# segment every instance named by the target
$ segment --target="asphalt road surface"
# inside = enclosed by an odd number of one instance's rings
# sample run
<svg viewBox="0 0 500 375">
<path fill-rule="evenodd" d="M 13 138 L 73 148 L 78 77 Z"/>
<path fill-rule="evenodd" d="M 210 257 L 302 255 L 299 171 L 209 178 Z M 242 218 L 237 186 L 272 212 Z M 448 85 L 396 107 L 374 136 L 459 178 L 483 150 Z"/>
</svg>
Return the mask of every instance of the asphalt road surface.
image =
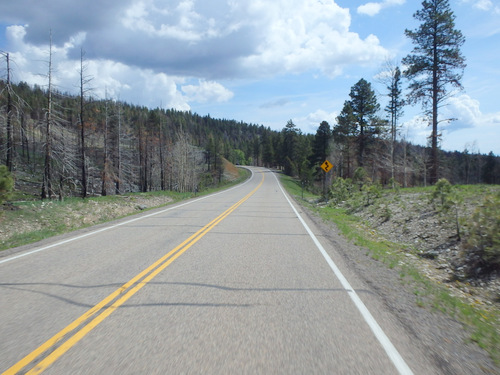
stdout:
<svg viewBox="0 0 500 375">
<path fill-rule="evenodd" d="M 439 373 L 373 292 L 350 271 L 332 246 L 282 190 L 275 175 L 264 169 L 252 168 L 252 178 L 243 184 L 223 192 L 199 198 L 48 241 L 0 259 L 0 372 L 6 374 L 257 374 L 427 374 Z"/>
</svg>

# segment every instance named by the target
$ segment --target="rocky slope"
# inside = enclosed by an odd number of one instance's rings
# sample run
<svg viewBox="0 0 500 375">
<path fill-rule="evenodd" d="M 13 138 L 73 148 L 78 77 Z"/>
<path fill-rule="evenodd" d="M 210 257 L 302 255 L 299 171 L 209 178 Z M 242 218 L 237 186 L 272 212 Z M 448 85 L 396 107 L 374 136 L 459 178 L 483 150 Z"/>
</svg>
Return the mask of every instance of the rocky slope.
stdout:
<svg viewBox="0 0 500 375">
<path fill-rule="evenodd" d="M 465 240 L 467 236 L 467 228 L 473 213 L 481 203 L 484 197 L 489 194 L 498 194 L 500 186 L 475 188 L 471 191 L 465 190 L 458 204 L 450 209 L 443 210 L 439 201 L 433 200 L 430 189 L 423 189 L 405 190 L 397 193 L 391 192 L 383 192 L 380 197 L 374 199 L 370 205 L 364 204 L 354 205 L 348 202 L 341 203 L 385 239 L 401 244 L 409 259 L 413 257 L 413 262 L 430 278 L 446 285 L 452 292 L 473 302 L 500 308 L 500 270 L 495 271 L 472 278 L 467 270 L 468 254 L 465 248 Z"/>
</svg>

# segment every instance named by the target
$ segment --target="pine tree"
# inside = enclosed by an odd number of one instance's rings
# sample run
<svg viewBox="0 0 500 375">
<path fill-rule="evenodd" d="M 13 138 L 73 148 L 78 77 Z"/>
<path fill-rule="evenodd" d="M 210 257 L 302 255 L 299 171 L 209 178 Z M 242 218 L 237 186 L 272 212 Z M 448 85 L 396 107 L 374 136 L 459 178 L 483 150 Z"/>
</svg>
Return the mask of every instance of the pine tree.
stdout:
<svg viewBox="0 0 500 375">
<path fill-rule="evenodd" d="M 262 138 L 263 150 L 263 165 L 268 168 L 274 165 L 275 163 L 275 156 L 273 144 L 272 139 L 272 135 L 271 131 L 265 131 L 263 134 Z"/>
<path fill-rule="evenodd" d="M 493 152 L 491 152 L 487 155 L 485 163 L 482 169 L 482 179 L 484 183 L 489 184 L 495 184 L 499 180 L 497 176 L 498 176 L 496 169 L 497 163 L 496 157 L 494 156 Z"/>
<path fill-rule="evenodd" d="M 352 145 L 353 145 L 356 132 L 356 120 L 352 110 L 351 101 L 345 101 L 343 109 L 337 118 L 337 124 L 334 128 L 332 133 L 335 143 L 339 145 L 341 150 L 342 160 L 339 166 L 340 168 L 339 175 L 343 177 L 351 177 L 351 161 Z M 344 166 L 344 161 L 345 163 L 345 169 Z"/>
<path fill-rule="evenodd" d="M 298 139 L 301 134 L 300 129 L 296 127 L 292 120 L 288 120 L 286 127 L 282 130 L 283 138 L 283 142 L 282 155 L 284 162 L 284 173 L 288 175 L 292 176 L 296 174 L 298 169 L 297 163 L 298 147 Z"/>
<path fill-rule="evenodd" d="M 397 134 L 398 122 L 399 118 L 403 115 L 403 107 L 406 103 L 402 97 L 401 71 L 398 66 L 390 69 L 390 80 L 387 86 L 389 102 L 385 109 L 390 118 L 391 134 L 391 174 L 393 187 L 394 189 L 395 173 L 395 146 Z"/>
<path fill-rule="evenodd" d="M 432 119 L 432 126 L 431 143 L 432 147 L 431 162 L 431 183 L 435 183 L 438 178 L 438 110 L 450 95 L 448 87 L 462 89 L 461 81 L 465 64 L 465 59 L 461 53 L 460 48 L 466 40 L 460 31 L 455 29 L 455 16 L 450 8 L 448 0 L 423 0 L 421 9 L 414 14 L 414 18 L 422 22 L 416 30 L 405 30 L 406 37 L 410 38 L 415 46 L 411 53 L 403 59 L 402 63 L 408 67 L 403 73 L 411 81 L 409 98 L 412 103 L 421 102 Z"/>
<path fill-rule="evenodd" d="M 328 156 L 330 152 L 330 141 L 332 136 L 332 132 L 329 123 L 326 121 L 322 121 L 319 126 L 316 133 L 314 138 L 313 149 L 313 164 L 319 164 L 323 163 Z"/>
<path fill-rule="evenodd" d="M 350 104 L 352 109 L 352 113 L 356 120 L 356 124 L 358 128 L 358 166 L 362 167 L 364 164 L 364 160 L 365 148 L 367 139 L 370 135 L 370 124 L 373 123 L 376 114 L 380 107 L 377 101 L 375 93 L 372 89 L 370 83 L 363 79 L 361 79 L 351 88 L 350 97 L 351 97 Z"/>
</svg>

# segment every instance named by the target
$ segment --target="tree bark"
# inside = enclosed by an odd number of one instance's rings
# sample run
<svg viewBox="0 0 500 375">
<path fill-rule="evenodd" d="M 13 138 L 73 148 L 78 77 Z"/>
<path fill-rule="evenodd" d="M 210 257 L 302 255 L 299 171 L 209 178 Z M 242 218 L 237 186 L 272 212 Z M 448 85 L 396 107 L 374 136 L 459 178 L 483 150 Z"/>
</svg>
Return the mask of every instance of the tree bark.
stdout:
<svg viewBox="0 0 500 375">
<path fill-rule="evenodd" d="M 9 53 L 6 53 L 7 71 L 7 121 L 6 125 L 7 137 L 7 150 L 6 165 L 10 173 L 13 169 L 13 142 L 12 119 L 12 103 L 10 73 L 10 68 Z"/>
<path fill-rule="evenodd" d="M 434 55 L 433 60 L 433 67 L 432 90 L 432 123 L 431 146 L 431 168 L 430 179 L 431 184 L 435 184 L 438 179 L 438 141 L 438 99 L 439 91 L 438 82 L 438 63 L 437 40 L 437 35 L 434 35 L 434 40 L 433 51 Z"/>
<path fill-rule="evenodd" d="M 86 166 L 85 137 L 85 127 L 84 108 L 85 104 L 84 99 L 84 78 L 83 55 L 83 51 L 81 51 L 80 78 L 80 134 L 80 142 L 81 150 L 80 148 L 81 164 L 81 180 L 82 190 L 81 194 L 82 198 L 87 198 L 87 175 Z"/>
<path fill-rule="evenodd" d="M 51 166 L 52 160 L 52 136 L 51 132 L 52 114 L 52 39 L 50 34 L 49 53 L 48 85 L 47 100 L 46 129 L 45 150 L 45 154 L 44 171 L 41 196 L 42 199 L 51 198 L 53 194 L 52 187 L 52 170 Z"/>
</svg>

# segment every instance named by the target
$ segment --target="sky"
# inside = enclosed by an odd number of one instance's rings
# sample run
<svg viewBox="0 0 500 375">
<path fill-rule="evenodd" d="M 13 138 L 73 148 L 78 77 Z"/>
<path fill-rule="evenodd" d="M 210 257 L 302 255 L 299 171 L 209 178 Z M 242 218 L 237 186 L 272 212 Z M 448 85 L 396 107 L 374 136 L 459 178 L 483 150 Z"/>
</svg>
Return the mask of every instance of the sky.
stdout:
<svg viewBox="0 0 500 375">
<path fill-rule="evenodd" d="M 9 52 L 13 79 L 47 87 L 49 42 L 52 37 L 53 63 L 53 81 L 59 91 L 78 93 L 81 50 L 84 51 L 85 73 L 91 80 L 92 95 L 97 98 L 109 98 L 149 107 L 175 108 L 215 118 L 232 119 L 282 130 L 290 119 L 305 133 L 314 134 L 323 120 L 333 127 L 352 86 L 362 78 L 370 82 L 383 109 L 387 103 L 387 90 L 381 79 L 387 62 L 398 65 L 414 46 L 405 35 L 405 29 L 415 30 L 419 24 L 412 15 L 423 6 L 416 0 L 272 0 L 48 0 L 44 1 L 22 0 L 11 1 L 1 0 L 0 5 L 0 51 Z M 441 119 L 456 118 L 455 122 L 440 122 L 443 149 L 500 154 L 500 0 L 450 0 L 450 6 L 456 17 L 456 26 L 467 39 L 462 49 L 467 64 L 462 81 L 464 89 L 451 97 L 441 111 Z M 426 144 L 431 131 L 420 105 L 405 107 L 399 135 L 416 144 Z M 0 66 L 0 75 L 5 78 L 5 63 Z M 381 118 L 388 115 L 381 109 Z"/>
</svg>

